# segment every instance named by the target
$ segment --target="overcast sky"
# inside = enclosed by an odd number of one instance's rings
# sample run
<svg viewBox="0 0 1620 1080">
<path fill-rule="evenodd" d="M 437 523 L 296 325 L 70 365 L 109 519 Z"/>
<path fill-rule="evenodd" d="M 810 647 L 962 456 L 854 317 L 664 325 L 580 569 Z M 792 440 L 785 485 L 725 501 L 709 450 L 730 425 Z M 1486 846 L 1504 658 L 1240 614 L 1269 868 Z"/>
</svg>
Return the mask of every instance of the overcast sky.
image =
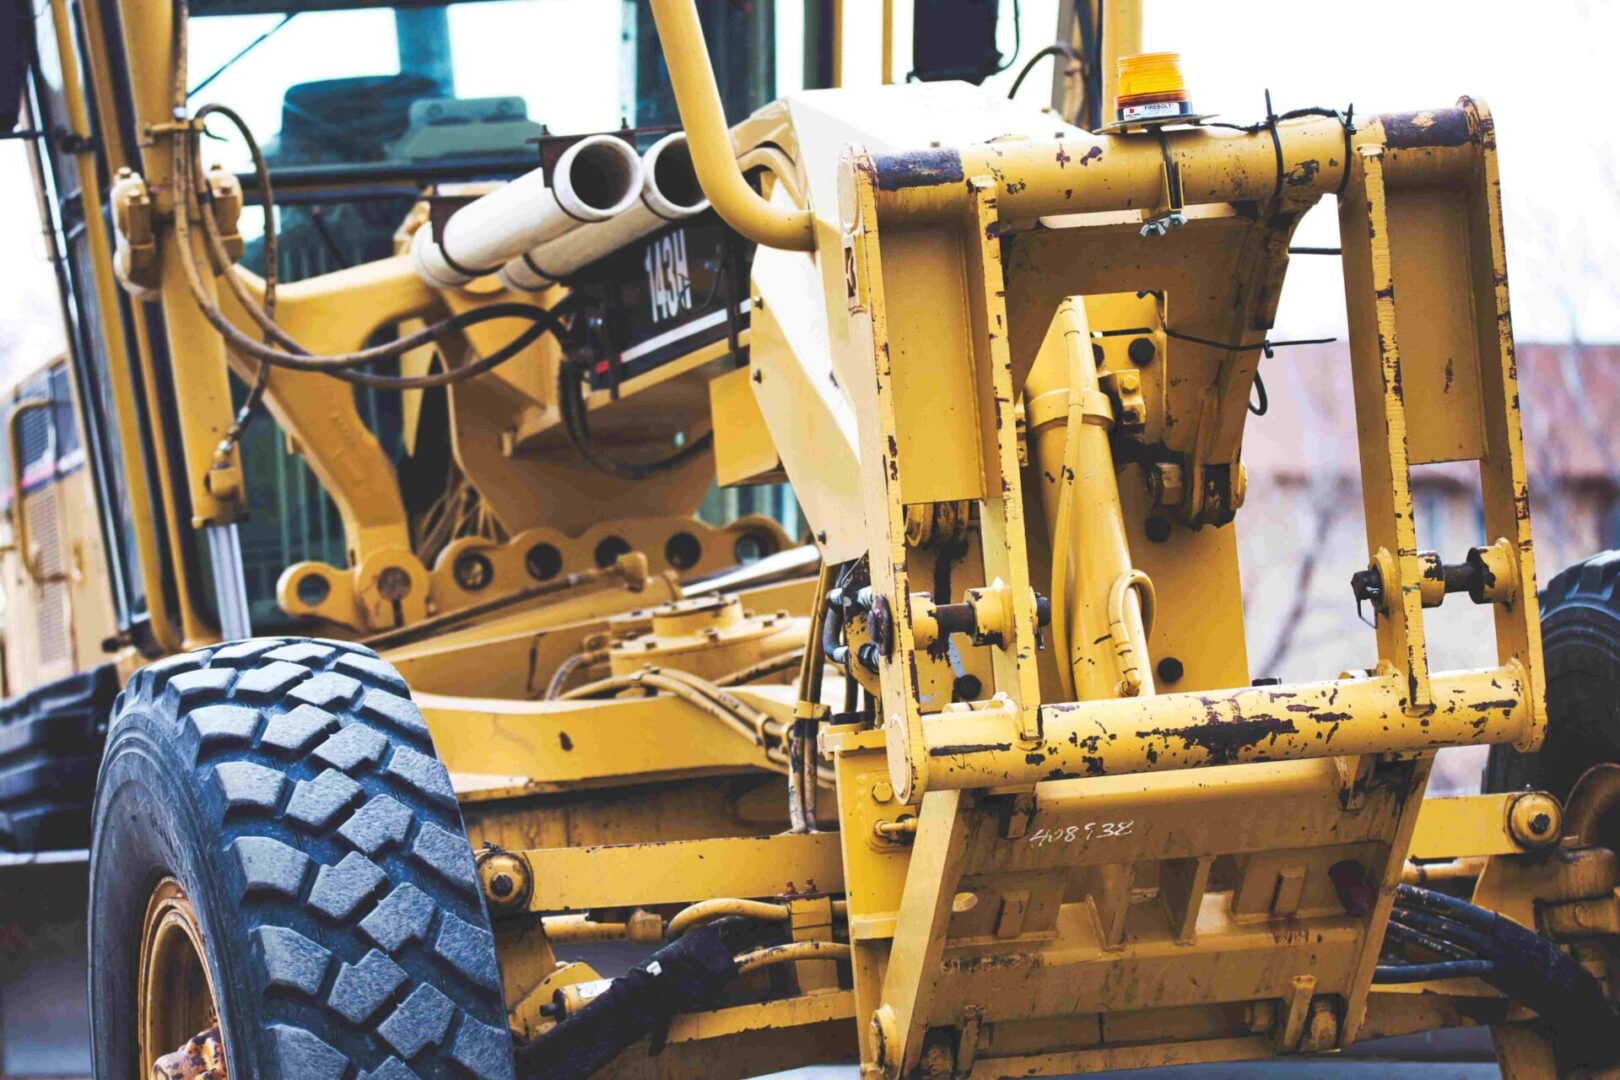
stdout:
<svg viewBox="0 0 1620 1080">
<path fill-rule="evenodd" d="M 1620 5 L 1575 0 L 1459 2 L 1368 0 L 1343 5 L 1147 0 L 1146 48 L 1181 51 L 1196 107 L 1233 121 L 1250 122 L 1263 113 L 1262 90 L 1270 87 L 1278 110 L 1305 105 L 1343 106 L 1353 101 L 1359 114 L 1448 105 L 1464 92 L 1488 101 L 1497 120 L 1516 334 L 1523 340 L 1620 341 L 1620 156 L 1611 115 L 1613 50 L 1620 37 Z M 0 140 L 0 235 L 0 380 L 9 381 L 61 348 L 51 279 L 34 213 L 30 182 L 20 143 Z M 1341 333 L 1344 315 L 1337 259 L 1296 258 L 1285 290 L 1275 337 Z M 877 0 L 847 0 L 851 82 L 877 82 Z M 1051 38 L 1057 0 L 1021 0 L 1024 56 Z M 1330 205 L 1308 215 L 1299 242 L 1333 246 L 1337 225 Z M 507 70 L 520 60 L 512 48 L 532 34 L 494 34 L 486 72 Z M 362 35 L 326 45 L 339 68 L 351 63 Z M 582 0 L 545 0 L 531 7 L 576 16 Z M 1044 75 L 1028 81 L 1022 93 L 1037 105 L 1049 81 Z M 602 86 L 600 58 L 592 57 L 579 82 Z M 905 71 L 910 42 L 902 27 L 896 70 Z M 544 69 L 568 62 L 569 50 L 559 48 Z M 803 0 L 776 0 L 788 19 Z M 1013 78 L 1011 70 L 990 83 L 1004 88 Z M 589 0 L 595 11 L 608 8 L 613 0 Z"/>
</svg>

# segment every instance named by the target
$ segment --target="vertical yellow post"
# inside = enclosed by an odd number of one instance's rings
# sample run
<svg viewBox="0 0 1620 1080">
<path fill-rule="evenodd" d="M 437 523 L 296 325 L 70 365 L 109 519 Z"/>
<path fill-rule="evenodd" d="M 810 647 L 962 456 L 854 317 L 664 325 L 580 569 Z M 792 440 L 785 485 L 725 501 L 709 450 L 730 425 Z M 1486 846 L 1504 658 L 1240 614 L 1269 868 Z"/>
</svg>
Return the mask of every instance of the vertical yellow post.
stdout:
<svg viewBox="0 0 1620 1080">
<path fill-rule="evenodd" d="M 1143 25 L 1141 0 L 1104 0 L 1102 26 L 1102 51 L 1101 62 L 1103 85 L 1102 120 L 1105 125 L 1115 120 L 1118 79 L 1118 61 L 1121 56 L 1133 55 L 1143 51 Z"/>
<path fill-rule="evenodd" d="M 102 318 L 100 325 L 108 355 L 107 378 L 115 407 L 118 448 L 126 464 L 124 476 L 145 595 L 156 599 L 162 596 L 162 563 L 153 515 L 158 512 L 149 487 L 136 417 L 135 392 L 126 362 L 129 347 L 120 318 Z M 95 134 L 105 139 L 108 132 L 93 133 L 85 87 L 98 81 L 81 78 L 72 21 L 67 0 L 53 0 L 51 8 L 63 79 L 63 95 L 73 132 L 88 138 Z M 74 155 L 84 213 L 83 225 L 93 254 L 112 250 L 93 156 L 87 151 Z M 102 254 L 91 259 L 91 275 L 100 311 L 108 313 L 118 311 L 118 291 L 109 260 Z M 182 647 L 181 633 L 173 624 L 165 604 L 155 599 L 147 606 L 153 635 L 164 648 L 175 652 Z"/>
<path fill-rule="evenodd" d="M 844 0 L 832 0 L 828 38 L 832 49 L 830 70 L 831 78 L 831 87 L 836 88 L 843 86 L 843 65 L 844 47 L 843 42 L 844 20 Z"/>
<path fill-rule="evenodd" d="M 882 0 L 881 61 L 881 79 L 884 86 L 894 83 L 893 69 L 894 31 L 894 0 Z"/>
<path fill-rule="evenodd" d="M 178 240 L 171 226 L 162 232 L 162 285 L 165 338 L 163 343 L 169 358 L 182 453 L 185 459 L 193 526 L 222 525 L 235 522 L 245 510 L 245 498 L 239 483 L 211 483 L 216 450 L 234 415 L 223 343 L 193 302 L 179 264 Z M 139 18 L 125 21 L 125 47 L 131 59 L 130 83 L 139 129 L 176 122 L 174 96 L 178 58 L 176 29 L 170 5 L 157 4 Z M 170 136 L 159 136 L 142 154 L 141 169 L 159 203 L 159 212 L 189 213 L 191 208 L 173 205 L 173 175 Z M 194 238 L 195 259 L 206 268 L 210 259 L 200 240 Z M 233 477 L 240 481 L 239 456 L 232 451 Z M 212 281 L 204 284 L 212 292 Z"/>
</svg>

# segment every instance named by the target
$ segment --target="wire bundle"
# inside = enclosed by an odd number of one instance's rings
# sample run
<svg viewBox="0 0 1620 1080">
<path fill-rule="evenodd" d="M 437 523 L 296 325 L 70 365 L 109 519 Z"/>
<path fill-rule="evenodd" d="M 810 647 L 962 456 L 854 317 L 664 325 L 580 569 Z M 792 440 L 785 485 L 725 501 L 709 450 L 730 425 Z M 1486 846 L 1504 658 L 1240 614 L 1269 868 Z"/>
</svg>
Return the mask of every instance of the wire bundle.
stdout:
<svg viewBox="0 0 1620 1080">
<path fill-rule="evenodd" d="M 1383 958 L 1375 969 L 1374 982 L 1407 983 L 1451 978 L 1474 977 L 1489 980 L 1496 972 L 1490 935 L 1497 916 L 1491 912 L 1442 893 L 1401 884 L 1386 930 Z M 1428 958 L 1414 963 L 1405 958 L 1412 951 Z"/>
<path fill-rule="evenodd" d="M 1620 1060 L 1615 1010 L 1610 1006 L 1602 984 L 1575 959 L 1551 941 L 1506 917 L 1442 892 L 1400 884 L 1387 926 L 1383 955 L 1374 972 L 1374 983 L 1406 983 L 1469 977 L 1480 979 L 1536 1013 L 1548 1030 L 1562 1062 L 1583 1066 Z M 1413 952 L 1423 957 L 1415 962 L 1408 958 Z"/>
<path fill-rule="evenodd" d="M 499 303 L 450 317 L 381 345 L 344 354 L 316 356 L 280 328 L 274 319 L 277 272 L 277 236 L 271 180 L 264 155 L 241 116 L 221 105 L 207 105 L 190 117 L 186 81 L 187 59 L 187 14 L 185 0 L 175 0 L 175 60 L 172 108 L 174 123 L 171 163 L 176 194 L 175 245 L 189 290 L 200 311 L 233 351 L 260 364 L 248 399 L 221 449 L 230 449 L 263 393 L 268 366 L 316 372 L 353 383 L 388 390 L 427 389 L 449 385 L 484 373 L 513 358 L 549 331 L 564 343 L 573 340 L 569 329 L 553 311 L 533 304 Z M 241 133 L 254 163 L 265 211 L 265 286 L 263 302 L 253 296 L 232 266 L 207 184 L 201 182 L 200 134 L 207 119 L 215 114 L 229 121 Z M 420 376 L 389 375 L 360 369 L 374 363 L 396 359 L 416 348 L 437 342 L 444 335 L 500 319 L 521 319 L 532 324 L 506 345 L 468 365 Z M 235 327 L 209 292 L 193 245 L 190 206 L 197 204 L 206 250 L 240 306 L 265 335 L 262 343 Z"/>
</svg>

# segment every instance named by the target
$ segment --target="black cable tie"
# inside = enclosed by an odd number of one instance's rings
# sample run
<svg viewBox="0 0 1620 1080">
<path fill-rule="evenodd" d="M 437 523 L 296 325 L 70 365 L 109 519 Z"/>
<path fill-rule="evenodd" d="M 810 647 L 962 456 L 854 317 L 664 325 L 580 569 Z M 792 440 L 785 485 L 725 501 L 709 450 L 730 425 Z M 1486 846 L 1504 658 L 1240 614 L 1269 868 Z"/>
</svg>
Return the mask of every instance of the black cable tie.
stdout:
<svg viewBox="0 0 1620 1080">
<path fill-rule="evenodd" d="M 1340 183 L 1336 192 L 1336 196 L 1342 199 L 1348 185 L 1351 169 L 1353 150 L 1353 136 L 1356 131 L 1353 118 L 1355 103 L 1351 102 L 1345 112 L 1339 117 L 1344 133 L 1345 160 L 1341 175 Z"/>
<path fill-rule="evenodd" d="M 1279 348 L 1304 345 L 1325 344 L 1337 341 L 1336 337 L 1274 341 L 1265 338 L 1261 342 L 1250 344 L 1223 342 L 1188 334 L 1164 326 L 1166 336 L 1176 339 L 1233 352 L 1244 352 L 1259 351 L 1269 358 L 1273 356 L 1273 350 Z M 1147 293 L 1139 293 L 1139 298 Z"/>
<path fill-rule="evenodd" d="M 1339 120 L 1344 133 L 1345 161 L 1336 195 L 1342 197 L 1347 187 L 1353 150 L 1353 137 L 1357 130 L 1354 123 L 1354 103 L 1350 104 L 1344 111 L 1316 106 L 1290 110 L 1279 115 L 1275 113 L 1269 88 L 1265 92 L 1266 118 L 1259 123 L 1244 125 L 1213 121 L 1207 122 L 1200 126 L 1228 129 L 1252 135 L 1266 130 L 1272 135 L 1277 176 L 1272 197 L 1274 201 L 1281 197 L 1285 179 L 1284 164 L 1278 123 L 1310 116 L 1330 117 Z"/>
<path fill-rule="evenodd" d="M 1268 87 L 1264 92 L 1266 107 L 1266 117 L 1265 126 L 1269 131 L 1273 142 L 1276 174 L 1272 202 L 1279 201 L 1282 195 L 1285 180 L 1284 171 L 1284 160 L 1279 131 L 1277 126 L 1278 118 L 1274 112 L 1271 94 Z"/>
</svg>

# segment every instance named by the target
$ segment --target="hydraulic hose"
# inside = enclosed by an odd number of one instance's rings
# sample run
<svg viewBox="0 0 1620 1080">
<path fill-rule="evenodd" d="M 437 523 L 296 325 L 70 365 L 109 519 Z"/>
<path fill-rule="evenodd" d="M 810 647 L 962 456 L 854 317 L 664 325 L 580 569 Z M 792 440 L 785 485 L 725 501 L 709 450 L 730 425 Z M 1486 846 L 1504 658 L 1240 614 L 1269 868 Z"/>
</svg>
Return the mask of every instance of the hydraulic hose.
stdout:
<svg viewBox="0 0 1620 1080">
<path fill-rule="evenodd" d="M 1381 965 L 1375 968 L 1374 982 L 1398 984 L 1457 978 L 1475 977 L 1489 980 L 1496 972 L 1495 965 L 1490 960 L 1456 960 L 1424 964 L 1396 965 Z"/>
<path fill-rule="evenodd" d="M 258 183 L 265 216 L 263 241 L 264 263 L 263 314 L 273 321 L 279 275 L 279 229 L 274 210 L 274 196 L 268 163 L 250 128 L 238 113 L 224 105 L 210 104 L 198 110 L 195 121 L 203 125 L 209 116 L 219 114 L 233 125 L 248 149 Z M 248 394 L 222 439 L 215 458 L 226 462 L 259 408 L 268 385 L 270 365 L 260 362 L 257 366 Z M 202 216 L 211 248 L 222 266 L 229 265 L 217 220 L 212 212 L 204 212 Z M 240 285 L 238 276 L 230 273 L 233 285 Z"/>
<path fill-rule="evenodd" d="M 606 662 L 610 659 L 610 651 L 605 649 L 583 651 L 573 654 L 566 658 L 557 666 L 542 695 L 544 700 L 554 700 L 560 697 L 566 689 L 569 680 L 578 669 Z"/>
<path fill-rule="evenodd" d="M 201 167 L 196 122 L 215 112 L 246 129 L 239 116 L 221 106 L 208 106 L 189 121 L 187 88 L 188 10 L 185 0 L 174 0 L 175 64 L 171 114 L 180 128 L 172 137 L 172 164 L 175 193 L 175 243 L 188 289 L 202 314 L 232 349 L 263 364 L 321 373 L 358 384 L 393 390 L 436 388 L 478 376 L 516 356 L 548 331 L 566 342 L 569 331 L 551 310 L 528 304 L 497 304 L 452 317 L 378 347 L 329 356 L 313 355 L 276 325 L 271 313 L 250 294 L 232 269 L 208 201 L 200 195 L 193 169 Z M 394 359 L 415 348 L 436 342 L 443 334 L 501 318 L 525 319 L 533 323 L 508 345 L 464 367 L 422 376 L 394 376 L 349 370 L 375 362 Z M 206 288 L 191 237 L 190 207 L 198 204 L 210 252 L 246 313 L 279 348 L 257 342 L 230 322 Z M 265 187 L 265 213 L 272 223 L 274 214 L 269 186 Z M 273 311 L 273 271 L 267 275 L 267 304 Z M 261 184 L 268 184 L 267 168 L 259 176 Z M 267 224 L 267 239 L 274 224 Z"/>
<path fill-rule="evenodd" d="M 760 940 L 762 925 L 750 919 L 730 917 L 690 930 L 617 979 L 585 1007 L 534 1040 L 518 1047 L 515 1058 L 518 1076 L 531 1080 L 571 1080 L 595 1075 L 624 1050 L 666 1026 L 675 1015 L 709 1006 L 724 988 L 740 974 L 738 954 L 752 954 L 769 942 Z M 766 926 L 765 935 L 780 935 L 774 926 Z"/>
<path fill-rule="evenodd" d="M 556 699 L 565 701 L 597 698 L 636 689 L 661 691 L 683 700 L 718 720 L 761 749 L 765 763 L 774 770 L 787 772 L 794 767 L 789 751 L 786 724 L 710 682 L 681 671 L 648 667 L 631 675 L 612 677 L 565 691 Z M 818 781 L 829 786 L 835 782 L 830 766 L 817 769 Z"/>
<path fill-rule="evenodd" d="M 803 651 L 796 650 L 757 663 L 730 673 L 715 680 L 715 685 L 720 687 L 741 686 L 775 675 L 779 675 L 802 667 L 804 656 Z"/>
<path fill-rule="evenodd" d="M 843 601 L 842 589 L 836 588 L 829 591 L 820 630 L 822 651 L 827 661 L 848 672 L 851 647 L 841 642 L 844 620 L 842 607 Z"/>
<path fill-rule="evenodd" d="M 1389 926 L 1390 937 L 1445 959 L 1430 963 L 1384 963 L 1375 968 L 1374 983 L 1405 983 L 1464 977 L 1479 978 L 1536 1013 L 1552 1034 L 1562 1063 L 1579 1066 L 1608 1065 L 1620 1058 L 1617 1015 L 1609 1005 L 1603 987 L 1589 971 L 1557 945 L 1513 920 L 1448 894 L 1401 883 Z"/>
<path fill-rule="evenodd" d="M 671 918 L 664 934 L 670 941 L 698 927 L 729 917 L 742 917 L 764 922 L 782 923 L 789 922 L 791 912 L 785 904 L 739 899 L 719 898 L 700 902 L 687 907 Z"/>
</svg>

